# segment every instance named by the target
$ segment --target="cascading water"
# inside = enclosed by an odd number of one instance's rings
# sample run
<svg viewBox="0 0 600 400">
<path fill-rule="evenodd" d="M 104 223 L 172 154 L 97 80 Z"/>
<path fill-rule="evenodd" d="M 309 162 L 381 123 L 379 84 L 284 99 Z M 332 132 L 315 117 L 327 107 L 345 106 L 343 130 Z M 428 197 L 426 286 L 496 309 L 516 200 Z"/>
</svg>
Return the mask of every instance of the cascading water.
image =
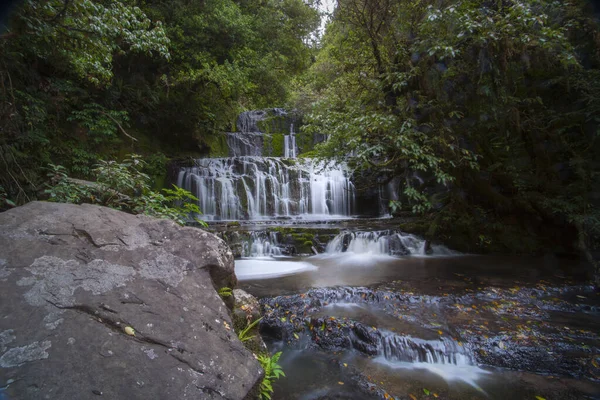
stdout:
<svg viewBox="0 0 600 400">
<path fill-rule="evenodd" d="M 296 138 L 294 130 L 294 125 L 292 122 L 290 126 L 290 131 L 289 135 L 285 135 L 284 140 L 284 145 L 285 149 L 284 156 L 286 158 L 296 158 L 297 154 Z"/>
<path fill-rule="evenodd" d="M 486 393 L 477 385 L 477 380 L 488 372 L 480 368 L 473 362 L 473 358 L 462 345 L 450 339 L 442 337 L 438 340 L 428 340 L 398 335 L 391 332 L 382 332 L 378 347 L 379 356 L 376 360 L 393 368 L 421 368 L 440 376 L 448 381 L 457 380 L 463 381 L 472 386 L 482 393 Z"/>
<path fill-rule="evenodd" d="M 336 236 L 327 246 L 326 252 L 332 254 L 347 252 L 359 254 L 389 255 L 396 256 L 433 254 L 431 255 L 451 255 L 456 253 L 443 246 L 435 245 L 428 246 L 426 241 L 414 235 L 400 232 L 385 230 L 387 231 L 371 231 L 343 232 Z"/>
<path fill-rule="evenodd" d="M 250 233 L 250 241 L 244 245 L 242 257 L 265 257 L 282 256 L 282 251 L 277 236 L 277 232 L 270 232 L 259 231 Z"/>
<path fill-rule="evenodd" d="M 206 220 L 250 220 L 276 218 L 311 218 L 347 217 L 353 215 L 355 204 L 355 190 L 348 173 L 343 165 L 313 161 L 309 159 L 296 159 L 297 153 L 296 138 L 293 121 L 289 126 L 289 134 L 285 136 L 285 149 L 280 149 L 286 158 L 262 157 L 265 137 L 259 128 L 259 122 L 265 121 L 268 116 L 284 117 L 287 113 L 281 109 L 251 111 L 240 114 L 237 123 L 239 132 L 226 134 L 230 158 L 213 158 L 197 159 L 195 167 L 185 167 L 180 169 L 176 185 L 192 192 L 198 199 L 198 205 L 203 214 L 202 218 Z"/>
<path fill-rule="evenodd" d="M 181 168 L 178 176 L 177 185 L 190 191 L 199 199 L 198 204 L 203 213 L 202 218 L 208 220 L 233 220 L 260 219 L 297 216 L 326 218 L 332 216 L 348 216 L 352 214 L 354 202 L 354 187 L 344 169 L 338 165 L 329 165 L 308 159 L 289 163 L 277 158 L 259 157 L 235 157 L 231 158 L 201 159 L 196 160 L 196 167 Z"/>
<path fill-rule="evenodd" d="M 390 361 L 416 363 L 444 364 L 461 365 L 473 365 L 471 358 L 466 352 L 464 347 L 458 345 L 456 342 L 449 339 L 440 338 L 440 340 L 427 340 L 405 336 L 396 335 L 385 331 L 382 335 L 378 349 L 381 356 Z"/>
</svg>

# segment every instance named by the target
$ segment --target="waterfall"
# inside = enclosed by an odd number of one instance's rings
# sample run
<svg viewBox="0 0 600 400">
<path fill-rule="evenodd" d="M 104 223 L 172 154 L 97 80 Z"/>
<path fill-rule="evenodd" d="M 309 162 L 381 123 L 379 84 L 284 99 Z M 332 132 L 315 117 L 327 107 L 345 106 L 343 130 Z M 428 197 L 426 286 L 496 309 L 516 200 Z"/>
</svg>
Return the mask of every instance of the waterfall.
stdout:
<svg viewBox="0 0 600 400">
<path fill-rule="evenodd" d="M 427 340 L 406 336 L 402 336 L 390 333 L 383 333 L 378 348 L 379 354 L 389 361 L 416 363 L 443 364 L 462 365 L 473 365 L 471 358 L 466 352 L 462 346 L 460 346 L 454 341 L 444 338 L 437 340 Z"/>
<path fill-rule="evenodd" d="M 477 384 L 478 380 L 489 372 L 478 367 L 475 363 L 472 355 L 458 342 L 446 337 L 442 337 L 438 340 L 427 340 L 406 336 L 397 335 L 391 332 L 381 331 L 381 336 L 377 348 L 379 355 L 375 360 L 393 368 L 415 368 L 424 369 L 443 378 L 447 381 L 463 381 L 486 395 L 485 391 Z"/>
<path fill-rule="evenodd" d="M 266 110 L 254 110 L 241 113 L 237 121 L 237 132 L 226 133 L 229 158 L 210 158 L 198 159 L 193 167 L 184 167 L 179 170 L 176 184 L 196 195 L 203 220 L 251 220 L 275 218 L 326 218 L 351 216 L 355 210 L 355 190 L 345 166 L 339 164 L 320 162 L 308 159 L 297 159 L 298 151 L 293 120 L 284 109 L 275 108 Z M 284 149 L 272 149 L 276 134 L 284 136 Z M 284 154 L 283 158 L 263 157 L 263 150 L 271 153 Z M 277 133 L 268 134 L 261 131 L 260 126 L 268 131 Z"/>
<path fill-rule="evenodd" d="M 203 214 L 202 218 L 208 220 L 234 220 L 301 217 L 317 217 L 321 218 L 349 216 L 353 214 L 355 198 L 354 187 L 344 167 L 340 165 L 329 164 L 308 159 L 287 160 L 269 157 L 241 157 L 196 159 L 196 166 L 180 168 L 176 185 L 192 192 L 198 199 L 198 205 Z"/>
<path fill-rule="evenodd" d="M 457 253 L 443 246 L 432 245 L 429 249 L 425 240 L 414 235 L 395 231 L 386 230 L 384 231 L 360 231 L 354 232 L 346 231 L 339 234 L 327 245 L 326 252 L 332 254 L 346 252 L 362 254 L 387 255 L 398 256 L 431 254 L 436 255 L 451 255 Z"/>
<path fill-rule="evenodd" d="M 296 138 L 294 131 L 294 125 L 292 122 L 290 126 L 290 131 L 289 135 L 285 135 L 284 140 L 284 145 L 285 149 L 284 156 L 286 158 L 295 158 L 297 157 L 297 153 Z"/>
<path fill-rule="evenodd" d="M 282 256 L 282 250 L 279 246 L 277 235 L 277 232 L 272 232 L 259 231 L 250 233 L 250 242 L 244 246 L 243 257 L 265 257 Z"/>
</svg>

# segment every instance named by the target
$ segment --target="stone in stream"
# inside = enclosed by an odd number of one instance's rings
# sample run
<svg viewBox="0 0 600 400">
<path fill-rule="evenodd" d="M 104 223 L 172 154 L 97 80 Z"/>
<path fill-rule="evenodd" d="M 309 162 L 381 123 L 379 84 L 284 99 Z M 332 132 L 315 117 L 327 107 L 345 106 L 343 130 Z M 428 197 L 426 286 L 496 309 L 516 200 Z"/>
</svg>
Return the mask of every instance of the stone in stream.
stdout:
<svg viewBox="0 0 600 400">
<path fill-rule="evenodd" d="M 214 289 L 236 285 L 232 254 L 222 240 L 200 229 L 180 227 L 171 221 L 132 215 L 99 206 L 34 202 L 0 214 L 0 386 L 8 399 L 87 399 L 102 396 L 112 399 L 192 398 L 213 399 L 245 399 L 261 377 L 262 371 L 257 361 L 236 337 L 228 308 Z"/>
</svg>

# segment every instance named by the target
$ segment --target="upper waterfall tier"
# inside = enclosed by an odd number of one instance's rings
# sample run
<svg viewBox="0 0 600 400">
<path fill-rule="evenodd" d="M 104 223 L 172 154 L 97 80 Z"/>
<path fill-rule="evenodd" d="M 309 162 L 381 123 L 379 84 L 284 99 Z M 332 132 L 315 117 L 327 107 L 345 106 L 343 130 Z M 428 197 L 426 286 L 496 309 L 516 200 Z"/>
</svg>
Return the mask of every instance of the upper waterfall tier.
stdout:
<svg viewBox="0 0 600 400">
<path fill-rule="evenodd" d="M 230 157 L 251 156 L 284 156 L 287 158 L 295 158 L 296 154 L 295 148 L 290 153 L 288 143 L 293 132 L 293 127 L 296 116 L 292 113 L 288 113 L 285 109 L 273 108 L 272 109 L 254 110 L 243 112 L 239 115 L 236 123 L 237 131 L 226 134 L 227 144 L 229 150 L 228 154 Z M 285 135 L 285 150 L 284 147 L 283 138 Z"/>
<path fill-rule="evenodd" d="M 355 206 L 355 190 L 344 167 L 337 164 L 318 162 L 308 159 L 286 159 L 267 157 L 233 157 L 231 158 L 209 158 L 196 160 L 196 166 L 182 168 L 178 174 L 177 185 L 191 192 L 199 199 L 198 204 L 205 220 L 231 220 L 264 219 L 281 217 L 326 218 L 349 216 L 353 214 Z"/>
</svg>

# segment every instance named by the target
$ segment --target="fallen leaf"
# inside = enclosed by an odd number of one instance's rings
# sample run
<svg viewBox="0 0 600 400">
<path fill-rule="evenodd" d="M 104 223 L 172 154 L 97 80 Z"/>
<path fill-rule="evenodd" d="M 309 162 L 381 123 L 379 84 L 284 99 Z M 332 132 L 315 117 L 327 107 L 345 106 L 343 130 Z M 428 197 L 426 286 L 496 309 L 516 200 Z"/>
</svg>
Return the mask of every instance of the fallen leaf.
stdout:
<svg viewBox="0 0 600 400">
<path fill-rule="evenodd" d="M 413 400 L 417 400 L 417 397 L 412 394 L 409 394 L 409 397 Z"/>
<path fill-rule="evenodd" d="M 427 389 L 423 388 L 423 392 L 427 395 L 431 394 L 429 393 L 431 392 Z"/>
<path fill-rule="evenodd" d="M 344 382 L 340 381 L 338 381 L 339 386 L 340 385 L 344 385 Z"/>
</svg>

